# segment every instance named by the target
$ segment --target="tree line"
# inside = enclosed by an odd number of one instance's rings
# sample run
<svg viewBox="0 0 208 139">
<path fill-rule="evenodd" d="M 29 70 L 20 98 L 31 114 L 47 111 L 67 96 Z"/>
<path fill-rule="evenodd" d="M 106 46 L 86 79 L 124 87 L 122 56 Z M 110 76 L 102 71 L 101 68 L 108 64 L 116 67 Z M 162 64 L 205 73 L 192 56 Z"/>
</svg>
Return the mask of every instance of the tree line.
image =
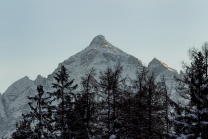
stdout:
<svg viewBox="0 0 208 139">
<path fill-rule="evenodd" d="M 30 113 L 22 115 L 23 119 L 16 124 L 16 130 L 12 135 L 12 139 L 102 139 L 188 139 L 208 139 L 208 84 L 207 68 L 208 52 L 208 45 L 206 42 L 201 51 L 194 48 L 189 49 L 189 55 L 192 62 L 190 65 L 184 64 L 185 72 L 184 76 L 181 78 L 175 76 L 176 84 L 176 90 L 179 94 L 188 104 L 185 105 L 179 102 L 176 102 L 170 99 L 165 82 L 165 78 L 161 77 L 160 81 L 156 81 L 155 74 L 147 69 L 149 68 L 143 67 L 137 71 L 135 80 L 122 76 L 123 67 L 118 63 L 113 67 L 107 67 L 104 71 L 100 71 L 98 77 L 94 68 L 90 69 L 81 79 L 80 85 L 81 89 L 77 90 L 78 85 L 74 85 L 74 80 L 69 80 L 70 77 L 65 66 L 61 66 L 60 70 L 55 74 L 54 78 L 57 82 L 52 84 L 53 92 L 45 92 L 43 86 L 37 86 L 37 95 L 27 98 L 31 101 L 27 104 L 32 108 Z"/>
</svg>

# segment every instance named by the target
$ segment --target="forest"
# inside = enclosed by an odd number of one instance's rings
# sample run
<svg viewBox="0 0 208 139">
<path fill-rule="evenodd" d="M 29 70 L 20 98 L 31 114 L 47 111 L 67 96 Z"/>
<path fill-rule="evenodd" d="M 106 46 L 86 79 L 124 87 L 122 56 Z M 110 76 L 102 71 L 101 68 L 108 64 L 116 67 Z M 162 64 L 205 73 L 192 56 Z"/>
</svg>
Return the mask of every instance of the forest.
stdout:
<svg viewBox="0 0 208 139">
<path fill-rule="evenodd" d="M 67 72 L 67 68 L 62 65 L 60 69 L 53 78 L 57 81 L 51 85 L 54 91 L 50 92 L 45 91 L 42 85 L 37 87 L 37 95 L 28 97 L 31 110 L 30 113 L 22 115 L 23 119 L 16 124 L 16 130 L 12 135 L 12 139 L 208 139 L 208 75 L 207 71 L 208 53 L 208 45 L 206 42 L 200 51 L 195 48 L 190 48 L 188 53 L 191 61 L 190 64 L 182 63 L 185 73 L 182 78 L 175 77 L 176 84 L 175 88 L 180 97 L 189 103 L 185 105 L 171 100 L 165 82 L 165 78 L 161 77 L 160 81 L 156 81 L 156 78 L 153 72 L 149 71 L 147 67 L 143 67 L 137 71 L 135 80 L 122 76 L 122 67 L 119 62 L 113 67 L 109 67 L 102 71 L 98 72 L 93 68 L 86 72 L 81 79 L 79 91 L 78 85 L 74 84 L 74 80 L 70 80 L 70 76 Z"/>
</svg>

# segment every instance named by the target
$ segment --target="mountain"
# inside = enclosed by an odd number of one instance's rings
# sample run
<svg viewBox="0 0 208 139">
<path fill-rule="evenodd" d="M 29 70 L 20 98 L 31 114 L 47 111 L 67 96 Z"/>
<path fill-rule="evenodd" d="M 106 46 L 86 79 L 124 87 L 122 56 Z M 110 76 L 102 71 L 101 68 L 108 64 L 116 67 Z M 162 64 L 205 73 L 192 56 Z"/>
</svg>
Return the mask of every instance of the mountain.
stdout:
<svg viewBox="0 0 208 139">
<path fill-rule="evenodd" d="M 51 83 L 55 82 L 53 77 L 57 71 L 59 71 L 63 64 L 68 70 L 69 76 L 70 74 L 71 79 L 75 79 L 75 84 L 80 82 L 80 78 L 84 75 L 86 71 L 93 67 L 98 71 L 103 70 L 108 66 L 113 66 L 119 61 L 123 67 L 123 76 L 128 76 L 135 79 L 135 72 L 142 67 L 142 61 L 139 59 L 131 55 L 124 52 L 107 41 L 103 35 L 97 35 L 91 42 L 88 47 L 76 54 L 63 61 L 63 62 L 58 64 L 58 66 L 53 73 L 49 74 L 47 78 L 43 77 L 39 74 L 34 81 L 30 80 L 27 76 L 15 82 L 10 86 L 8 88 L 0 97 L 0 137 L 9 137 L 15 129 L 15 123 L 21 119 L 21 115 L 30 112 L 27 102 L 28 102 L 27 96 L 33 96 L 37 93 L 36 89 L 37 85 L 43 85 L 44 89 L 48 91 L 52 91 L 51 87 Z M 148 68 L 157 75 L 157 81 L 163 75 L 166 79 L 166 83 L 168 86 L 168 90 L 174 100 L 177 100 L 177 95 L 174 89 L 174 82 L 173 75 L 181 76 L 183 73 L 178 74 L 177 71 L 161 61 L 155 58 L 148 64 Z"/>
<path fill-rule="evenodd" d="M 161 61 L 156 58 L 153 58 L 153 59 L 148 65 L 149 70 L 153 71 L 155 74 L 155 76 L 157 76 L 161 73 L 167 70 L 173 72 L 173 73 L 177 73 L 177 70 L 176 70 L 172 68 L 168 65 Z"/>
</svg>

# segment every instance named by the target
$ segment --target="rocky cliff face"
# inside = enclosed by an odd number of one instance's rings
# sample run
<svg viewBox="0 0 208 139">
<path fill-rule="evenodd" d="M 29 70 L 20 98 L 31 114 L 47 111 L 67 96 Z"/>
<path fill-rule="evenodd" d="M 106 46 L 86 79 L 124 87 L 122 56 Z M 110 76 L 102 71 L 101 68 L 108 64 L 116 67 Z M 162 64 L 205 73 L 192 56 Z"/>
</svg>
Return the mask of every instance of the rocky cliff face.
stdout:
<svg viewBox="0 0 208 139">
<path fill-rule="evenodd" d="M 3 130 L 8 128 L 7 121 L 7 117 L 6 116 L 4 104 L 2 100 L 2 95 L 0 95 L 0 135 L 5 135 L 7 132 L 7 130 Z"/>
<path fill-rule="evenodd" d="M 4 112 L 6 117 L 5 122 L 6 120 L 5 127 L 1 127 L 0 125 L 0 130 L 2 133 L 3 134 L 12 132 L 15 130 L 15 126 L 16 122 L 20 120 L 23 113 L 27 113 L 31 110 L 29 110 L 29 106 L 27 104 L 28 101 L 27 96 L 34 95 L 36 92 L 36 87 L 33 81 L 31 80 L 27 77 L 27 76 L 13 83 L 6 91 L 1 97 L 3 104 L 2 106 L 0 103 L 0 107 L 3 106 L 4 108 Z"/>
<path fill-rule="evenodd" d="M 61 65 L 64 65 L 68 70 L 69 76 L 70 74 L 71 79 L 75 79 L 75 83 L 79 84 L 80 78 L 84 75 L 86 71 L 93 67 L 98 71 L 103 70 L 108 66 L 113 66 L 119 61 L 123 67 L 123 76 L 127 75 L 132 78 L 135 78 L 135 72 L 142 67 L 142 62 L 137 58 L 124 52 L 118 48 L 114 46 L 107 41 L 104 36 L 98 35 L 91 41 L 90 45 L 80 52 L 70 57 L 66 60 L 59 64 L 52 74 L 49 74 L 47 78 L 45 78 L 40 75 L 38 75 L 34 82 L 27 77 L 25 77 L 17 81 L 10 86 L 0 97 L 0 137 L 9 137 L 15 129 L 15 123 L 21 119 L 21 115 L 30 111 L 27 103 L 28 101 L 27 96 L 33 95 L 37 93 L 36 89 L 38 85 L 43 85 L 45 90 L 52 91 L 51 87 L 51 83 L 56 82 L 53 78 L 56 72 L 60 70 Z M 160 76 L 164 76 L 166 79 L 166 83 L 168 86 L 169 92 L 173 99 L 178 99 L 174 89 L 174 82 L 173 77 L 175 74 L 178 75 L 177 71 L 161 61 L 155 58 L 149 63 L 148 68 L 154 72 L 158 79 Z"/>
</svg>

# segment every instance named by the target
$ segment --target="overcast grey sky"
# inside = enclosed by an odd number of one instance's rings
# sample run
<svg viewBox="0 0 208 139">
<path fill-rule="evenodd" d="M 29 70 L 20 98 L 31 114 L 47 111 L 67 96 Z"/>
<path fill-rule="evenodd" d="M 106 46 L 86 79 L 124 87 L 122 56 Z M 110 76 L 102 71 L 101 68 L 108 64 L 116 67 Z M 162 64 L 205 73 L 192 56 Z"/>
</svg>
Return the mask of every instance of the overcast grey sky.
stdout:
<svg viewBox="0 0 208 139">
<path fill-rule="evenodd" d="M 147 65 L 155 57 L 171 66 L 179 71 L 181 68 L 181 60 L 188 61 L 187 51 L 189 47 L 194 47 L 200 48 L 205 41 L 208 41 L 208 0 L 35 0 L 31 1 L 25 0 L 0 0 L 0 91 L 1 93 L 5 92 L 8 87 L 14 82 L 22 77 L 27 76 L 33 80 L 40 74 L 45 77 L 53 72 L 59 63 L 87 47 L 91 41 L 95 36 L 100 34 L 104 35 L 107 40 L 115 46 L 128 53 L 138 58 Z"/>
</svg>

